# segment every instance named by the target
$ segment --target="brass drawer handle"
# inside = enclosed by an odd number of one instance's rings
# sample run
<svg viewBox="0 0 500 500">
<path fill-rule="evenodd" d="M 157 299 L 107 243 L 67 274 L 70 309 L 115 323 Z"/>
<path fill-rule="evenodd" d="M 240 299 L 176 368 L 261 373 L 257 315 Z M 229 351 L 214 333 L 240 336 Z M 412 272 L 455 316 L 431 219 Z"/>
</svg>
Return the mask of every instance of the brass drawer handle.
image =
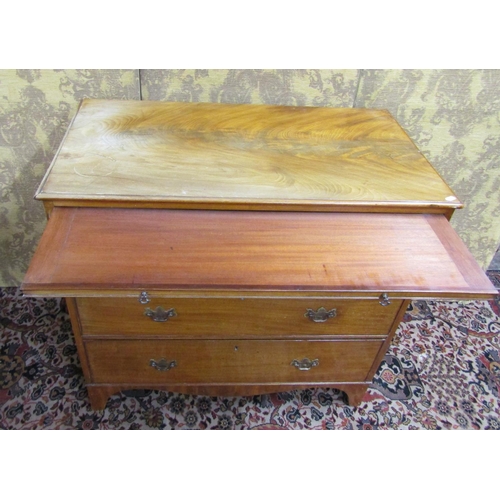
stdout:
<svg viewBox="0 0 500 500">
<path fill-rule="evenodd" d="M 323 307 L 320 307 L 316 312 L 312 309 L 308 308 L 304 316 L 310 319 L 311 321 L 319 323 L 320 322 L 326 322 L 328 319 L 336 317 L 337 313 L 336 309 L 332 309 L 328 311 Z"/>
<path fill-rule="evenodd" d="M 291 366 L 293 366 L 297 368 L 302 371 L 307 371 L 311 369 L 313 367 L 319 366 L 319 361 L 318 359 L 310 360 L 308 358 L 304 358 L 304 359 L 300 361 L 296 359 L 295 359 L 291 362 Z"/>
<path fill-rule="evenodd" d="M 168 361 L 164 358 L 163 358 L 158 361 L 156 361 L 153 359 L 150 360 L 149 365 L 159 371 L 167 371 L 177 366 L 176 362 L 175 360 L 169 361 Z"/>
<path fill-rule="evenodd" d="M 167 310 L 160 306 L 158 306 L 154 311 L 150 308 L 146 308 L 143 314 L 149 317 L 154 321 L 157 322 L 165 322 L 169 320 L 169 318 L 175 317 L 178 315 L 173 307 Z"/>
</svg>

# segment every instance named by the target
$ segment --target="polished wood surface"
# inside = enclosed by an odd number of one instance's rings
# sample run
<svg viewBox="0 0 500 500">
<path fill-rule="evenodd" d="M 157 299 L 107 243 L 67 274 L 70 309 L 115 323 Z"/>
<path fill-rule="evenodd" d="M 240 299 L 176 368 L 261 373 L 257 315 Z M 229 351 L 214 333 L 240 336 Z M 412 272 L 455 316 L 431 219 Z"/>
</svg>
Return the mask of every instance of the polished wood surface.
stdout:
<svg viewBox="0 0 500 500">
<path fill-rule="evenodd" d="M 323 212 L 333 211 L 337 213 L 353 212 L 360 213 L 394 213 L 395 210 L 399 213 L 417 214 L 421 213 L 438 214 L 444 215 L 449 221 L 454 213 L 454 209 L 436 206 L 431 206 L 423 208 L 418 206 L 408 206 L 397 208 L 387 206 L 377 205 L 373 207 L 369 205 L 357 205 L 355 208 L 349 205 L 336 205 L 334 210 L 319 204 L 294 204 L 293 208 L 288 205 L 277 202 L 275 203 L 269 203 L 266 207 L 266 211 L 290 211 Z M 54 207 L 83 207 L 103 208 L 166 209 L 183 209 L 187 208 L 186 204 L 174 202 L 163 203 L 144 200 L 131 202 L 123 201 L 95 200 L 58 200 L 54 201 L 44 201 L 44 206 L 46 213 L 48 219 Z M 224 209 L 229 210 L 233 210 L 258 211 L 262 210 L 262 206 L 258 204 L 248 204 L 242 205 L 237 203 L 233 204 L 228 202 L 224 204 Z M 220 210 L 220 204 L 213 202 L 200 202 L 196 202 L 196 209 L 205 210 Z"/>
<path fill-rule="evenodd" d="M 261 384 L 271 381 L 275 383 L 346 382 L 365 381 L 374 360 L 382 345 L 381 340 L 326 341 L 242 340 L 116 340 L 94 340 L 85 342 L 87 356 L 92 366 L 92 383 L 143 383 L 159 384 L 164 383 Z M 167 371 L 160 371 L 149 365 L 152 359 L 157 362 L 163 358 L 168 361 L 175 361 L 177 366 Z M 305 358 L 320 363 L 305 372 L 290 364 L 295 360 L 301 361 Z"/>
<path fill-rule="evenodd" d="M 498 293 L 445 218 L 440 215 L 418 214 L 360 214 L 157 210 L 63 208 L 55 207 L 22 286 L 25 293 L 34 294 L 63 289 L 70 295 L 84 295 L 96 290 L 112 295 L 114 290 L 239 290 L 359 292 L 401 292 L 407 297 L 492 297 Z"/>
<path fill-rule="evenodd" d="M 205 380 L 198 383 L 178 382 L 166 379 L 154 382 L 140 383 L 133 377 L 128 382 L 116 383 L 96 383 L 90 376 L 86 377 L 93 410 L 101 410 L 105 408 L 108 398 L 117 392 L 134 389 L 157 389 L 196 395 L 221 396 L 248 396 L 278 392 L 285 392 L 317 387 L 334 387 L 347 393 L 349 405 L 356 406 L 361 402 L 370 383 L 359 380 L 354 382 L 346 382 L 339 379 L 326 382 L 315 381 L 309 382 L 303 380 L 299 383 L 276 383 L 271 377 L 268 381 L 261 383 L 215 383 Z M 371 366 L 365 379 L 371 381 L 380 363 L 407 308 L 409 301 L 405 301 L 400 307 L 399 311 L 393 321 L 389 333 L 376 353 L 372 353 Z M 359 343 L 351 342 L 352 349 L 347 352 L 348 357 L 359 348 Z M 87 360 L 86 347 L 94 344 L 85 341 L 83 349 L 84 360 Z M 274 338 L 274 332 L 270 330 L 267 336 L 268 340 Z M 241 338 L 232 340 L 234 345 L 239 347 Z M 138 335 L 134 338 L 141 343 L 142 336 Z M 81 332 L 79 328 L 74 334 L 80 336 Z M 373 341 L 373 338 L 356 339 Z M 368 366 L 370 360 L 365 360 Z M 224 371 L 225 366 L 219 368 Z M 110 344 L 104 343 L 108 348 Z M 100 349 L 94 349 L 97 353 Z"/>
<path fill-rule="evenodd" d="M 121 298 L 97 298 L 79 297 L 77 301 L 83 336 L 134 336 L 138 338 L 152 337 L 203 338 L 244 338 L 253 337 L 270 338 L 305 336 L 358 335 L 387 335 L 391 327 L 402 301 L 395 300 L 383 307 L 378 300 L 353 300 L 304 298 L 298 299 L 259 299 L 233 298 L 193 299 L 183 298 L 153 299 L 147 304 L 140 304 L 137 299 Z M 164 322 L 157 322 L 145 315 L 146 308 L 155 311 L 158 306 L 164 310 L 175 309 L 176 316 Z M 329 311 L 334 309 L 336 316 L 328 319 L 324 322 L 315 322 L 305 316 L 308 308 L 316 311 L 322 307 Z"/>
<path fill-rule="evenodd" d="M 383 110 L 159 102 L 84 100 L 35 196 L 43 201 L 49 221 L 22 285 L 25 295 L 65 296 L 93 409 L 103 409 L 110 394 L 127 389 L 158 389 L 215 396 L 252 395 L 317 387 L 335 387 L 348 393 L 350 405 L 359 405 L 412 298 L 490 298 L 498 294 L 447 220 L 461 203 L 388 112 Z M 305 309 L 336 309 L 337 316 L 316 324 L 304 316 Z M 146 307 L 154 310 L 159 306 L 177 311 L 167 322 L 155 322 L 144 315 Z M 151 366 L 152 359 L 161 364 L 162 357 L 177 363 L 170 371 L 160 371 Z M 320 362 L 308 370 L 298 370 L 291 362 L 306 358 Z M 381 293 L 388 293 L 391 303 L 385 307 L 378 302 Z M 138 303 L 139 292 L 148 291 L 150 303 Z"/>
<path fill-rule="evenodd" d="M 382 361 L 384 357 L 388 351 L 395 334 L 398 328 L 406 313 L 411 302 L 410 300 L 406 300 L 402 303 L 397 315 L 392 324 L 389 334 L 386 338 L 380 350 L 374 359 L 372 366 L 367 376 L 367 380 L 372 380 L 375 374 L 379 368 Z"/>
<path fill-rule="evenodd" d="M 364 109 L 165 102 L 84 100 L 58 153 L 36 196 L 45 202 L 70 203 L 127 202 L 131 206 L 159 202 L 162 208 L 205 208 L 307 210 L 416 210 L 441 210 L 447 213 L 463 205 L 415 146 L 393 117 L 386 110 Z"/>
<path fill-rule="evenodd" d="M 84 377 L 87 382 L 91 382 L 91 376 L 89 363 L 87 357 L 81 330 L 80 321 L 75 298 L 70 297 L 66 297 L 65 301 L 70 318 L 73 334 L 79 357 L 80 363 Z"/>
</svg>

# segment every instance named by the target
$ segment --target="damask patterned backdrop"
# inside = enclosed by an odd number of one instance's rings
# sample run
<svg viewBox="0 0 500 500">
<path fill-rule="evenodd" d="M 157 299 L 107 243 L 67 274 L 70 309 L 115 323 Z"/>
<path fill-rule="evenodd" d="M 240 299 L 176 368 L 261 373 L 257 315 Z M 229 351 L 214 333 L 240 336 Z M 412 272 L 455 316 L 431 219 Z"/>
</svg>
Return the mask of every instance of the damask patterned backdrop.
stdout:
<svg viewBox="0 0 500 500">
<path fill-rule="evenodd" d="M 34 193 L 53 157 L 80 100 L 86 98 L 171 100 L 343 107 L 375 107 L 388 109 L 399 121 L 419 148 L 456 192 L 467 207 L 455 214 L 452 223 L 480 263 L 486 269 L 500 242 L 500 81 L 500 70 L 0 70 L 0 286 L 19 286 L 46 221 L 41 204 L 33 200 Z"/>
<path fill-rule="evenodd" d="M 46 221 L 41 202 L 34 201 L 33 196 L 59 145 L 81 98 L 140 99 L 139 70 L 0 70 L 0 286 L 18 286 L 21 282 Z"/>
</svg>

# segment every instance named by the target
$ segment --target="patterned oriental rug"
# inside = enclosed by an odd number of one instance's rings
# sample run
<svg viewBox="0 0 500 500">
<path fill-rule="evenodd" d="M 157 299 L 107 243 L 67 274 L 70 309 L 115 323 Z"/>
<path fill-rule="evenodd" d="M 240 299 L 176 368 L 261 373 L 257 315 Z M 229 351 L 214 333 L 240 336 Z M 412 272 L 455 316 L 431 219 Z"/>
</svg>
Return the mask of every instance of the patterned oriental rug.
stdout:
<svg viewBox="0 0 500 500">
<path fill-rule="evenodd" d="M 307 390 L 253 397 L 216 398 L 189 396 L 160 391 L 130 391 L 117 394 L 110 398 L 104 411 L 95 413 L 91 410 L 64 300 L 23 298 L 17 288 L 2 288 L 0 292 L 0 429 L 314 429 L 500 429 L 500 305 L 499 300 L 460 302 L 416 301 L 411 304 L 379 369 L 370 388 L 359 407 L 346 406 L 343 392 L 333 389 Z M 493 283 L 500 289 L 500 271 L 489 271 Z"/>
</svg>

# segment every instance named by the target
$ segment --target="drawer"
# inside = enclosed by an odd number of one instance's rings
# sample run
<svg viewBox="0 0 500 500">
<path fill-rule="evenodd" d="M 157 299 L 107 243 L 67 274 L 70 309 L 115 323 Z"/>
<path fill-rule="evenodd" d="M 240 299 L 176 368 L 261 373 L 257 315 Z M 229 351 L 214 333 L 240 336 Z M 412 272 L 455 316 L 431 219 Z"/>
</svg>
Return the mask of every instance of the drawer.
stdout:
<svg viewBox="0 0 500 500">
<path fill-rule="evenodd" d="M 233 338 L 254 336 L 273 337 L 296 335 L 355 335 L 360 334 L 387 335 L 402 302 L 394 299 L 388 306 L 382 306 L 378 300 L 288 298 L 284 299 L 246 298 L 158 298 L 145 305 L 140 304 L 136 298 L 87 298 L 77 298 L 78 308 L 83 335 L 115 335 L 134 336 L 141 335 L 164 336 L 191 336 L 220 338 L 229 337 Z"/>
<path fill-rule="evenodd" d="M 360 382 L 365 380 L 383 343 L 379 340 L 323 340 L 286 341 L 282 340 L 244 340 L 240 341 L 222 340 L 90 340 L 85 343 L 86 350 L 92 373 L 92 382 L 99 384 L 165 384 L 170 383 L 193 384 L 245 384 L 328 382 Z"/>
</svg>

